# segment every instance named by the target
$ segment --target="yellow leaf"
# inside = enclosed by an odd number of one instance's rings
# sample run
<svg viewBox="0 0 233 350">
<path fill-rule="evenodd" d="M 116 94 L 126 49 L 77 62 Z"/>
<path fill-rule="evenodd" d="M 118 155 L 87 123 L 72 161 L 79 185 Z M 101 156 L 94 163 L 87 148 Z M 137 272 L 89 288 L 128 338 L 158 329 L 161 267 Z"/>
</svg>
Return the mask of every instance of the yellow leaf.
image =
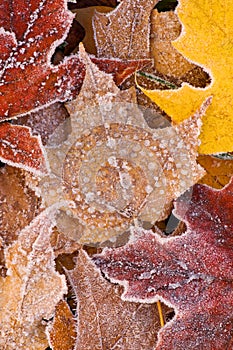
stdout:
<svg viewBox="0 0 233 350">
<path fill-rule="evenodd" d="M 201 145 L 199 149 L 200 153 L 207 154 L 226 152 L 233 151 L 233 107 L 232 103 L 233 99 L 233 47 L 232 42 L 233 28 L 232 24 L 233 20 L 233 5 L 232 1 L 219 2 L 218 0 L 207 1 L 199 0 L 192 1 L 180 0 L 177 12 L 179 18 L 183 25 L 183 29 L 181 35 L 177 40 L 173 42 L 173 46 L 189 60 L 203 67 L 211 75 L 212 83 L 207 87 L 203 89 L 193 87 L 185 83 L 180 89 L 174 90 L 147 90 L 140 87 L 142 91 L 161 107 L 164 111 L 170 115 L 173 121 L 180 122 L 189 117 L 201 104 L 208 96 L 213 96 L 212 104 L 208 109 L 206 114 L 203 118 L 203 125 L 201 135 Z"/>
</svg>

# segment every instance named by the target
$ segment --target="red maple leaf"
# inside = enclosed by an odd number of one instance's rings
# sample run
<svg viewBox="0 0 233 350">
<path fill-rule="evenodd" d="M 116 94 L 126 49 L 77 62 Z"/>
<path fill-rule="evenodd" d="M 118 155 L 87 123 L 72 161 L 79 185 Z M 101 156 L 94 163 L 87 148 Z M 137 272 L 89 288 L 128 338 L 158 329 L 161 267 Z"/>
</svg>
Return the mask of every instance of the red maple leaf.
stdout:
<svg viewBox="0 0 233 350">
<path fill-rule="evenodd" d="M 76 54 L 64 59 L 62 63 L 55 66 L 51 64 L 51 58 L 57 46 L 64 41 L 73 20 L 73 14 L 67 10 L 67 0 L 21 0 L 3 0 L 0 5 L 0 121 L 9 119 L 43 107 L 57 101 L 64 101 L 74 96 L 80 89 L 85 73 L 85 67 Z M 39 138 L 32 136 L 28 129 L 7 124 L 1 124 L 0 129 L 2 140 L 0 147 L 0 156 L 1 160 L 10 164 L 42 172 L 46 171 L 45 162 Z M 149 63 L 148 59 L 137 62 L 123 63 L 112 60 L 105 61 L 97 59 L 97 63 L 107 71 L 114 74 L 118 84 L 137 69 Z"/>
<path fill-rule="evenodd" d="M 57 46 L 64 41 L 73 20 L 74 15 L 67 9 L 67 0 L 2 0 L 0 6 L 0 120 L 5 120 L 52 103 L 56 101 L 63 101 L 72 97 L 82 83 L 85 72 L 85 68 L 77 56 L 73 55 L 65 59 L 61 64 L 54 66 L 50 63 L 52 54 Z"/>
<path fill-rule="evenodd" d="M 101 254 L 94 258 L 95 262 L 112 281 L 124 285 L 125 291 L 122 297 L 126 300 L 146 302 L 155 302 L 160 298 L 175 309 L 175 317 L 162 328 L 159 334 L 156 350 L 203 350 L 224 350 L 233 348 L 232 333 L 233 329 L 233 222 L 233 177 L 231 183 L 221 190 L 215 190 L 203 185 L 194 185 L 192 197 L 188 202 L 187 196 L 183 195 L 175 205 L 175 215 L 184 220 L 187 226 L 187 231 L 180 236 L 168 238 L 161 238 L 161 231 L 156 233 L 135 228 L 130 242 L 124 247 L 113 249 L 107 249 Z"/>
</svg>

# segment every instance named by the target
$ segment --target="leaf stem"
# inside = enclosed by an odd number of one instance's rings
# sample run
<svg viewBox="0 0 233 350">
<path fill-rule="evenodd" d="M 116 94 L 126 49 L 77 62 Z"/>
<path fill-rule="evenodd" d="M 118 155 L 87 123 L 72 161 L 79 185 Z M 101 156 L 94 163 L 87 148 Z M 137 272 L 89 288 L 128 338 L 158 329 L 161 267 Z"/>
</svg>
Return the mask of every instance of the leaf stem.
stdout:
<svg viewBox="0 0 233 350">
<path fill-rule="evenodd" d="M 161 84 L 171 89 L 179 89 L 177 88 L 179 87 L 174 84 L 157 76 L 156 75 L 141 71 L 139 71 L 136 73 L 138 76 L 142 76 L 147 78 L 153 81 L 159 82 Z"/>
<path fill-rule="evenodd" d="M 157 301 L 157 306 L 159 317 L 161 327 L 163 327 L 165 324 L 163 315 L 162 310 L 161 304 L 160 301 Z"/>
</svg>

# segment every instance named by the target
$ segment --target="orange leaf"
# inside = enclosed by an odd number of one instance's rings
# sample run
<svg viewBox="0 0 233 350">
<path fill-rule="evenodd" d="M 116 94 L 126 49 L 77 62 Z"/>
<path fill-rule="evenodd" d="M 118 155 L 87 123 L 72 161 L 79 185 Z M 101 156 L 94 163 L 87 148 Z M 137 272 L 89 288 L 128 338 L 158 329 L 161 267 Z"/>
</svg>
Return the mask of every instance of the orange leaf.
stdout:
<svg viewBox="0 0 233 350">
<path fill-rule="evenodd" d="M 65 301 L 62 300 L 57 304 L 54 319 L 52 323 L 48 328 L 50 344 L 53 350 L 73 350 L 75 346 L 76 338 L 77 337 L 76 322 L 72 313 L 69 307 Z"/>
</svg>

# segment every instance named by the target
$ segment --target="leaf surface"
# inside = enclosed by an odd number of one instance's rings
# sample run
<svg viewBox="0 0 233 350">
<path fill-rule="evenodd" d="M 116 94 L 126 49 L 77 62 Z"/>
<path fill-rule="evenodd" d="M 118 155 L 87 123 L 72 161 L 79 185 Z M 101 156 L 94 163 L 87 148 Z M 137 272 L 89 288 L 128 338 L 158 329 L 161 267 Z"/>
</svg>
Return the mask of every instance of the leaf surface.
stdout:
<svg viewBox="0 0 233 350">
<path fill-rule="evenodd" d="M 44 1 L 36 0 L 10 1 L 4 0 L 0 6 L 0 119 L 5 120 L 52 103 L 58 101 L 63 101 L 71 98 L 81 85 L 84 75 L 84 65 L 79 61 L 78 56 L 72 56 L 64 60 L 65 61 L 57 66 L 53 66 L 50 62 L 51 58 L 56 46 L 63 42 L 71 25 L 73 18 L 72 13 L 67 10 L 67 4 L 66 0 L 50 0 Z"/>
<path fill-rule="evenodd" d="M 93 26 L 97 51 L 99 57 L 106 57 L 108 58 L 115 57 L 123 59 L 136 59 L 149 58 L 149 20 L 151 12 L 158 0 L 122 0 L 115 10 L 106 14 L 96 12 L 93 18 Z"/>
<path fill-rule="evenodd" d="M 55 224 L 54 216 L 56 212 L 56 208 L 51 208 L 42 213 L 32 221 L 30 225 L 23 229 L 19 235 L 17 241 L 5 251 L 5 256 L 7 271 L 6 277 L 0 277 L 0 316 L 1 322 L 0 335 L 0 345 L 1 349 L 11 350 L 15 348 L 15 344 L 17 344 L 17 349 L 27 349 L 44 350 L 48 344 L 44 326 L 42 319 L 49 320 L 53 315 L 56 305 L 67 291 L 65 280 L 55 269 L 54 256 L 53 250 L 50 244 L 50 237 L 52 228 Z"/>
<path fill-rule="evenodd" d="M 72 313 L 67 303 L 62 299 L 57 305 L 55 315 L 52 324 L 48 327 L 47 331 L 49 334 L 50 345 L 53 350 L 74 350 L 77 334 L 77 327 L 76 322 Z"/>
<path fill-rule="evenodd" d="M 156 305 L 150 305 L 130 303 L 126 301 L 122 301 L 120 296 L 121 292 L 120 286 L 115 286 L 103 279 L 95 265 L 84 251 L 80 250 L 77 260 L 77 264 L 74 270 L 68 270 L 67 274 L 76 296 L 77 300 L 78 334 L 76 342 L 76 349 L 83 350 L 101 350 L 114 349 L 119 350 L 123 349 L 132 350 L 152 350 L 156 342 L 157 334 L 157 329 L 159 325 Z"/>
<path fill-rule="evenodd" d="M 185 349 L 194 350 L 206 349 L 213 350 L 232 349 L 233 316 L 232 312 L 233 300 L 233 252 L 232 248 L 233 244 L 232 232 L 233 228 L 233 178 L 230 183 L 221 190 L 215 190 L 203 185 L 194 185 L 191 201 L 187 194 L 183 196 L 175 203 L 175 215 L 179 218 L 184 220 L 187 226 L 187 231 L 180 236 L 168 238 L 161 238 L 159 229 L 156 233 L 138 228 L 133 230 L 131 240 L 126 246 L 116 249 L 106 249 L 101 255 L 97 255 L 94 259 L 95 262 L 112 282 L 124 285 L 125 289 L 122 299 L 133 301 L 154 302 L 161 299 L 175 309 L 176 316 L 160 330 L 156 350 L 181 350 Z"/>
<path fill-rule="evenodd" d="M 76 223 L 76 239 L 83 243 L 102 242 L 123 232 L 132 224 L 135 218 L 153 223 L 157 220 L 161 220 L 167 217 L 172 200 L 177 197 L 191 186 L 204 174 L 202 169 L 196 162 L 199 129 L 202 116 L 210 101 L 206 101 L 200 110 L 195 113 L 190 119 L 179 125 L 156 130 L 151 129 L 144 120 L 142 112 L 137 107 L 134 88 L 121 91 L 115 84 L 112 77 L 100 71 L 91 61 L 82 48 L 80 54 L 86 66 L 86 75 L 80 93 L 76 99 L 67 104 L 71 119 L 72 130 L 66 142 L 60 143 L 59 147 L 55 144 L 47 148 L 48 158 L 52 173 L 39 184 L 42 197 L 46 206 L 64 199 L 72 200 L 74 204 L 70 211 Z M 73 220 L 63 220 L 66 225 L 67 233 L 70 229 L 69 224 Z M 60 129 L 52 137 L 59 137 Z"/>
<path fill-rule="evenodd" d="M 91 56 L 91 61 L 97 65 L 100 70 L 108 74 L 112 74 L 114 81 L 116 85 L 120 85 L 136 71 L 139 70 L 148 65 L 151 65 L 152 61 L 151 59 L 124 60 L 119 59 L 97 58 Z"/>
<path fill-rule="evenodd" d="M 0 169 L 0 228 L 0 234 L 4 242 L 4 245 L 7 246 L 13 243 L 17 238 L 20 231 L 26 226 L 30 223 L 37 213 L 37 208 L 39 204 L 38 199 L 33 191 L 28 188 L 25 184 L 25 178 L 19 169 L 8 166 L 4 166 L 4 167 Z"/>
<path fill-rule="evenodd" d="M 10 165 L 23 168 L 34 172 L 39 174 L 48 172 L 48 169 L 43 148 L 40 137 L 31 135 L 30 128 L 22 126 L 12 125 L 6 122 L 0 124 L 0 160 Z"/>
<path fill-rule="evenodd" d="M 206 173 L 203 178 L 199 180 L 199 183 L 203 184 L 207 184 L 208 186 L 213 187 L 217 189 L 219 189 L 225 186 L 230 180 L 233 175 L 233 160 L 231 159 L 221 159 L 213 156 L 205 155 L 200 155 L 198 158 L 198 163 L 205 169 Z"/>
<path fill-rule="evenodd" d="M 172 44 L 176 49 L 189 60 L 203 67 L 211 75 L 212 83 L 204 89 L 195 88 L 185 83 L 180 89 L 174 90 L 150 90 L 142 89 L 142 91 L 161 107 L 174 121 L 180 122 L 189 117 L 200 105 L 207 96 L 213 96 L 213 102 L 206 115 L 203 119 L 203 125 L 200 137 L 202 143 L 199 148 L 200 153 L 209 154 L 225 152 L 229 152 L 233 150 L 233 141 L 232 93 L 233 89 L 232 80 L 232 59 L 233 55 L 232 42 L 232 37 L 233 3 L 229 0 L 221 4 L 218 0 L 214 0 L 210 3 L 197 0 L 192 2 L 180 0 L 177 12 L 180 20 L 183 25 L 183 30 L 180 37 Z"/>
</svg>

